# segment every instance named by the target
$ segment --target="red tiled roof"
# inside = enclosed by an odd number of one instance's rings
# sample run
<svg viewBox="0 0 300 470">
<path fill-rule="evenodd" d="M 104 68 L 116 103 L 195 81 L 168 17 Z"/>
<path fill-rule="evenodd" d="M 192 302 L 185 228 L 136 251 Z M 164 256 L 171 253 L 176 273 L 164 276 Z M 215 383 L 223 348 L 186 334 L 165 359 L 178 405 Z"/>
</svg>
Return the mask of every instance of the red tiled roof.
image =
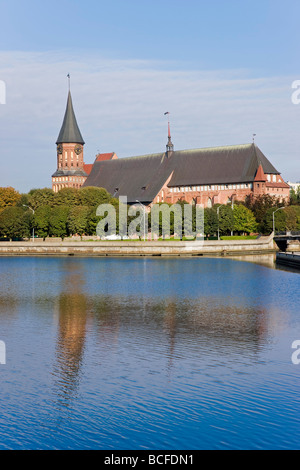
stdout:
<svg viewBox="0 0 300 470">
<path fill-rule="evenodd" d="M 100 161 L 111 160 L 114 154 L 114 152 L 110 153 L 105 153 L 96 155 L 96 157 L 95 161 Z"/>
<path fill-rule="evenodd" d="M 84 164 L 83 170 L 88 174 L 86 175 L 89 175 L 92 169 L 93 165 L 94 164 Z"/>
<path fill-rule="evenodd" d="M 267 179 L 264 172 L 261 164 L 260 164 L 257 170 L 257 171 L 254 181 L 267 181 Z"/>
<path fill-rule="evenodd" d="M 289 188 L 289 185 L 286 183 L 282 181 L 278 182 L 268 182 L 266 183 L 266 187 L 275 188 Z"/>
</svg>

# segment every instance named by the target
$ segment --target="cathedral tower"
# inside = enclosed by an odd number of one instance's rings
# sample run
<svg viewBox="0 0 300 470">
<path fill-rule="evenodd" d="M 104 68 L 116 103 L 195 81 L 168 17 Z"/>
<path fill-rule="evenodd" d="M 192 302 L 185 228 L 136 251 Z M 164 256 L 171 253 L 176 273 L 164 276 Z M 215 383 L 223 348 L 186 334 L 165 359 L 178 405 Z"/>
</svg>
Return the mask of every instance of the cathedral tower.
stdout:
<svg viewBox="0 0 300 470">
<path fill-rule="evenodd" d="M 57 148 L 57 170 L 52 176 L 52 188 L 54 192 L 56 192 L 63 188 L 67 187 L 80 188 L 87 178 L 87 174 L 84 170 L 83 147 L 85 143 L 80 132 L 75 115 L 72 102 L 71 92 L 69 90 L 65 114 L 60 132 L 56 142 Z"/>
</svg>

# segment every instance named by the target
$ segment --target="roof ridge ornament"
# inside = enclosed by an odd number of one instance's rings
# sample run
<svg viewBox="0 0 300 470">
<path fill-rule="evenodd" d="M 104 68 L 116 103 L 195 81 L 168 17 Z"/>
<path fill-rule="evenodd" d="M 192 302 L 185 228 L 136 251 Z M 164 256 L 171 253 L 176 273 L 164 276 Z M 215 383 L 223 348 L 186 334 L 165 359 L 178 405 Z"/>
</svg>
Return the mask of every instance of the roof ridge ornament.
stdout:
<svg viewBox="0 0 300 470">
<path fill-rule="evenodd" d="M 170 153 L 174 151 L 174 146 L 171 139 L 170 127 L 170 123 L 169 118 L 168 116 L 168 141 L 166 147 L 167 155 L 168 157 Z M 168 115 L 169 117 L 170 113 L 169 112 L 165 112 L 164 115 Z"/>
</svg>

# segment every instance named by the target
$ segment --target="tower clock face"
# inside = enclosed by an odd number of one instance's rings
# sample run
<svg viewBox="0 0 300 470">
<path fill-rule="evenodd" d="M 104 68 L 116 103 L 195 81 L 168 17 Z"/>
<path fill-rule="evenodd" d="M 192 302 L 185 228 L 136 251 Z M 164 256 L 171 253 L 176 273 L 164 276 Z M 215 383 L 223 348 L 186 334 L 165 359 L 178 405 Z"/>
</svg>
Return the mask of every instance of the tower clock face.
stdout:
<svg viewBox="0 0 300 470">
<path fill-rule="evenodd" d="M 79 155 L 82 151 L 82 147 L 80 145 L 76 145 L 75 149 L 74 149 L 76 154 Z"/>
<path fill-rule="evenodd" d="M 58 145 L 57 148 L 57 152 L 58 154 L 62 154 L 62 145 Z"/>
</svg>

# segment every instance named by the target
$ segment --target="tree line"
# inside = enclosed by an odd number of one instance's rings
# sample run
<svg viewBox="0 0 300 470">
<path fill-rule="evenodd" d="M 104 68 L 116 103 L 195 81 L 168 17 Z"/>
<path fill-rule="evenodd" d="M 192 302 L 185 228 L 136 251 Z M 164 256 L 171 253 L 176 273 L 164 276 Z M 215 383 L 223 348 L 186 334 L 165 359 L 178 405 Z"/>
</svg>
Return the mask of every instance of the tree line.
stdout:
<svg viewBox="0 0 300 470">
<path fill-rule="evenodd" d="M 33 232 L 38 238 L 55 237 L 65 238 L 72 235 L 87 236 L 96 235 L 96 228 L 100 218 L 96 214 L 97 207 L 101 204 L 112 204 L 116 209 L 116 214 L 118 215 L 119 200 L 113 197 L 104 188 L 88 187 L 78 189 L 72 188 L 64 188 L 55 194 L 50 188 L 33 189 L 26 194 L 21 194 L 12 187 L 0 188 L 0 237 L 6 239 L 30 238 Z M 207 238 L 215 238 L 218 232 L 220 236 L 235 234 L 239 235 L 255 233 L 268 234 L 273 231 L 273 214 L 275 210 L 284 207 L 284 209 L 276 211 L 275 226 L 275 231 L 300 230 L 300 189 L 296 192 L 291 190 L 291 197 L 287 204 L 274 197 L 264 195 L 254 198 L 250 195 L 243 202 L 235 201 L 234 206 L 217 204 L 210 208 L 204 209 L 204 233 Z M 170 231 L 171 235 L 175 233 L 174 218 L 171 211 L 170 224 Z M 151 212 L 148 216 L 148 226 L 151 230 Z M 138 232 L 143 236 L 143 228 L 138 226 Z M 162 218 L 160 218 L 160 233 L 162 233 Z M 183 201 L 177 201 L 182 206 L 187 203 Z M 193 217 L 191 230 L 195 230 Z M 128 217 L 129 224 L 133 217 Z"/>
<path fill-rule="evenodd" d="M 118 200 L 112 197 L 105 189 L 92 187 L 76 189 L 77 188 L 65 188 L 55 194 L 50 188 L 37 189 L 33 189 L 27 194 L 21 194 L 13 188 L 10 187 L 6 188 L 0 188 L 0 236 L 11 239 L 18 238 L 29 238 L 34 230 L 35 236 L 45 239 L 47 237 L 59 237 L 63 239 L 70 235 L 95 235 L 98 219 L 96 216 L 96 209 L 100 204 L 109 203 L 118 206 Z"/>
</svg>

